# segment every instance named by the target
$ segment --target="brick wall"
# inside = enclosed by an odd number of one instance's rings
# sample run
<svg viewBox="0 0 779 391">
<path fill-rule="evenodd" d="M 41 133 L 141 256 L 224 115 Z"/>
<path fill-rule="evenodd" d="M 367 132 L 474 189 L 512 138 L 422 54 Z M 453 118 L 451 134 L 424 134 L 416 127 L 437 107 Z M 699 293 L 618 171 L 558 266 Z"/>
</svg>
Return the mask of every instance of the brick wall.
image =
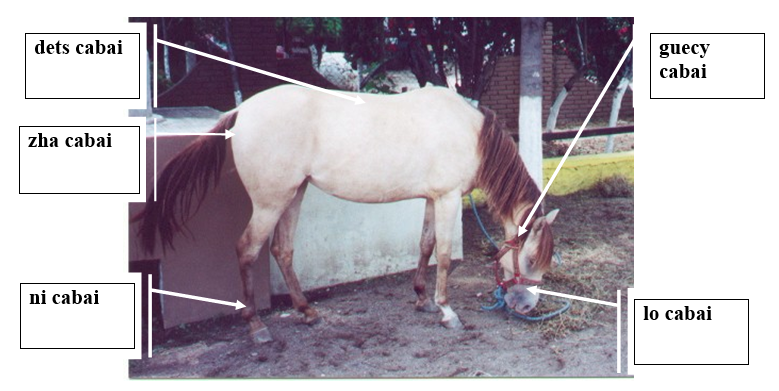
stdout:
<svg viewBox="0 0 779 391">
<path fill-rule="evenodd" d="M 233 18 L 231 22 L 232 42 L 236 62 L 237 62 L 325 88 L 334 88 L 313 69 L 310 60 L 300 58 L 285 60 L 277 60 L 275 52 L 276 46 L 275 26 L 273 18 Z M 158 96 L 158 107 L 209 106 L 224 111 L 235 107 L 230 66 L 215 60 L 199 58 L 197 64 L 190 73 L 168 90 Z M 238 68 L 239 83 L 244 100 L 263 90 L 282 84 L 280 80 L 250 71 Z M 183 46 L 183 42 L 174 42 Z"/>
<path fill-rule="evenodd" d="M 500 57 L 496 64 L 496 68 L 489 85 L 482 97 L 480 104 L 496 111 L 499 119 L 506 130 L 513 129 L 518 129 L 519 95 L 519 72 L 520 62 L 518 56 Z M 542 87 L 546 91 L 546 84 Z"/>
<path fill-rule="evenodd" d="M 517 132 L 518 127 L 519 105 L 519 72 L 520 62 L 518 56 L 506 56 L 498 59 L 493 77 L 481 100 L 480 104 L 495 110 L 498 114 L 507 131 Z M 551 105 L 565 83 L 577 70 L 566 56 L 552 54 L 552 25 L 549 21 L 545 27 L 542 45 L 543 55 L 543 118 L 545 122 Z M 574 86 L 561 107 L 558 119 L 558 128 L 578 128 L 586 117 L 601 91 L 602 88 L 582 78 Z M 613 91 L 613 86 L 602 100 L 591 121 L 608 121 Z M 632 91 L 628 90 L 624 96 L 619 118 L 623 120 L 633 120 Z"/>
</svg>

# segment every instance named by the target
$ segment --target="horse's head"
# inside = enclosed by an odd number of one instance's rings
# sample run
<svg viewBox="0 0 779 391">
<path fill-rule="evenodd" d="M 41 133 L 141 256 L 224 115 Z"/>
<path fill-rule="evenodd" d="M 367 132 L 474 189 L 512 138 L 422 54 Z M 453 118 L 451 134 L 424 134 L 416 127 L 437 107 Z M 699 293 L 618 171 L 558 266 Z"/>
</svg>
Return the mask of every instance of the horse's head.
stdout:
<svg viewBox="0 0 779 391">
<path fill-rule="evenodd" d="M 552 257 L 554 252 L 551 226 L 560 209 L 555 209 L 544 216 L 538 217 L 531 221 L 531 228 L 516 241 L 516 248 L 506 251 L 499 260 L 504 272 L 505 281 L 507 288 L 504 298 L 507 306 L 515 311 L 524 314 L 535 308 L 539 296 L 530 292 L 527 288 L 540 284 L 544 275 L 550 268 L 552 264 Z"/>
</svg>

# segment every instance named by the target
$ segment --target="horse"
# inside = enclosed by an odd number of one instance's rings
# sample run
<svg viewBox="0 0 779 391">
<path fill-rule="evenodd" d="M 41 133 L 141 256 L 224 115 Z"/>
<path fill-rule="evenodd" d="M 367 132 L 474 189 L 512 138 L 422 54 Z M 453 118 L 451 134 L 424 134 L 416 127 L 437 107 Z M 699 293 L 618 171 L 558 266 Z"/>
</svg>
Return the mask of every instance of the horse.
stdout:
<svg viewBox="0 0 779 391">
<path fill-rule="evenodd" d="M 304 193 L 309 184 L 342 199 L 365 203 L 384 203 L 424 197 L 426 201 L 418 264 L 413 280 L 417 311 L 442 312 L 441 324 L 450 330 L 464 327 L 448 301 L 447 284 L 455 222 L 462 196 L 478 186 L 484 191 L 494 218 L 501 222 L 507 241 L 496 260 L 496 281 L 504 289 L 507 306 L 523 314 L 534 308 L 539 298 L 526 288 L 539 283 L 551 264 L 553 239 L 550 227 L 558 211 L 536 212 L 530 221 L 528 232 L 518 237 L 518 225 L 528 217 L 540 191 L 523 164 L 514 141 L 499 126 L 494 111 L 476 108 L 448 88 L 429 87 L 397 95 L 358 94 L 367 104 L 352 105 L 339 98 L 297 86 L 283 85 L 261 92 L 221 116 L 211 134 L 229 129 L 236 134 L 229 142 L 221 137 L 199 137 L 169 161 L 158 179 L 158 202 L 149 199 L 136 220 L 142 220 L 138 233 L 145 251 L 152 252 L 158 238 L 167 249 L 214 183 L 218 180 L 228 144 L 232 148 L 236 169 L 252 203 L 252 215 L 236 246 L 246 308 L 241 309 L 255 343 L 272 341 L 272 335 L 255 310 L 252 267 L 265 241 L 273 233 L 271 249 L 291 295 L 293 306 L 303 314 L 305 324 L 316 324 L 321 318 L 307 302 L 293 267 L 293 240 Z M 435 249 L 437 261 L 435 292 L 432 301 L 426 291 L 426 268 Z"/>
</svg>

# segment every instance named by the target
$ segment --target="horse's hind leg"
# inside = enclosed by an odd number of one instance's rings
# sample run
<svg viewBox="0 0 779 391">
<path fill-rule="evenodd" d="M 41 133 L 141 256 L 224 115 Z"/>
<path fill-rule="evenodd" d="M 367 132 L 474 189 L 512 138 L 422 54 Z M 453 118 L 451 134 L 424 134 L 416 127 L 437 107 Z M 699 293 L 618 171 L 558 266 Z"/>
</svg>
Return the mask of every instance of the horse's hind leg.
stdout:
<svg viewBox="0 0 779 391">
<path fill-rule="evenodd" d="M 255 204 L 252 216 L 244 232 L 236 245 L 236 249 L 243 286 L 244 300 L 246 307 L 242 309 L 242 317 L 249 322 L 251 336 L 255 342 L 262 343 L 271 341 L 272 337 L 267 327 L 260 319 L 256 312 L 254 289 L 253 266 L 264 243 L 269 236 L 281 213 L 282 208 L 276 209 L 259 208 Z"/>
<path fill-rule="evenodd" d="M 305 181 L 297 191 L 295 197 L 281 217 L 276 227 L 271 248 L 271 252 L 275 258 L 288 288 L 292 301 L 294 307 L 305 316 L 305 322 L 310 325 L 317 323 L 320 319 L 316 311 L 308 305 L 293 267 L 294 237 L 303 198 L 307 184 Z"/>
<path fill-rule="evenodd" d="M 434 224 L 434 205 L 432 200 L 428 199 L 426 203 L 424 220 L 420 242 L 420 256 L 418 262 L 418 266 L 413 281 L 414 289 L 418 297 L 415 307 L 417 311 L 432 312 L 437 312 L 438 309 L 426 294 L 426 272 L 430 258 L 435 247 L 436 242 Z"/>
</svg>

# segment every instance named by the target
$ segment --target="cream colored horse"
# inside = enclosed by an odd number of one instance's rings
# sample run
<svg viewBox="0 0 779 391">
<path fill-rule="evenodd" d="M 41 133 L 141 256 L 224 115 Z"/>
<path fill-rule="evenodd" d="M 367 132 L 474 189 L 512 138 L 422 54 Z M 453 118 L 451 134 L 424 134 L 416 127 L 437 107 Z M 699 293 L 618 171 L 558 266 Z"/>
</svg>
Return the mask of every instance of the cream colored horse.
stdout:
<svg viewBox="0 0 779 391">
<path fill-rule="evenodd" d="M 318 313 L 308 305 L 293 268 L 293 238 L 304 193 L 309 183 L 334 196 L 355 202 L 380 203 L 419 198 L 427 199 L 418 267 L 414 280 L 418 310 L 443 312 L 442 325 L 458 329 L 462 324 L 447 300 L 447 280 L 455 221 L 462 196 L 478 185 L 486 190 L 488 201 L 504 203 L 491 208 L 502 221 L 507 239 L 516 237 L 518 221 L 523 221 L 539 194 L 518 156 L 516 146 L 496 125 L 493 112 L 476 110 L 461 97 L 448 89 L 432 87 L 393 96 L 360 94 L 366 104 L 355 106 L 342 99 L 301 87 L 285 85 L 259 93 L 222 117 L 212 132 L 222 132 L 229 127 L 236 135 L 231 142 L 237 171 L 252 201 L 253 211 L 250 221 L 236 246 L 245 296 L 244 318 L 249 321 L 251 334 L 257 342 L 271 341 L 271 335 L 256 313 L 251 270 L 263 244 L 275 229 L 271 250 L 285 279 L 295 308 L 304 314 L 307 324 L 319 321 Z M 141 217 L 144 221 L 140 233 L 147 249 L 153 249 L 158 234 L 166 245 L 187 220 L 194 197 L 201 200 L 211 180 L 217 178 L 225 155 L 225 142 L 219 137 L 200 137 L 168 163 L 158 183 L 159 202 L 149 202 Z M 549 266 L 552 252 L 552 240 L 549 225 L 555 214 L 537 216 L 520 244 L 521 250 L 507 252 L 500 261 L 506 278 L 520 275 L 538 281 Z M 520 284 L 508 288 L 506 300 L 512 308 L 524 313 L 535 306 L 537 298 Z M 437 275 L 434 302 L 428 297 L 425 288 L 425 271 L 434 248 L 437 256 Z"/>
</svg>

